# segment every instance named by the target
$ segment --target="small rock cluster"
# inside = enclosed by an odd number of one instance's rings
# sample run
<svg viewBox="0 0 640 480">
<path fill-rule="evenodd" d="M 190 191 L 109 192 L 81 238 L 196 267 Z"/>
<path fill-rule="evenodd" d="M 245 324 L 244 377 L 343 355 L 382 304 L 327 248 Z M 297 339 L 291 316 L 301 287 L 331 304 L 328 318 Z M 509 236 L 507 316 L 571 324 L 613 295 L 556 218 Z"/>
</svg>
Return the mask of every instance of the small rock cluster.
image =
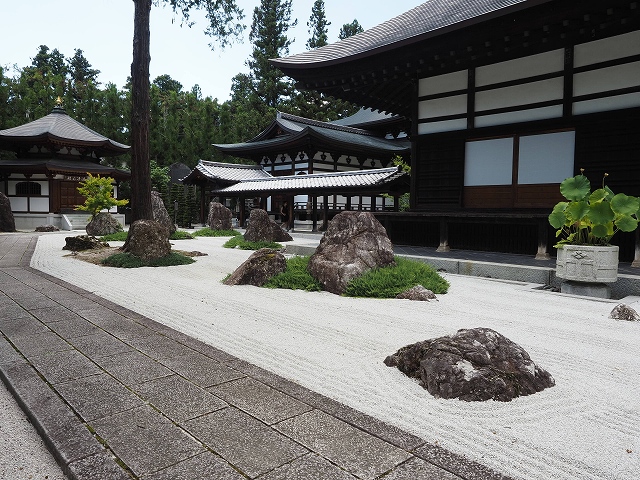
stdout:
<svg viewBox="0 0 640 480">
<path fill-rule="evenodd" d="M 88 235 L 78 235 L 80 236 L 65 237 L 65 245 L 62 250 L 69 250 L 73 252 L 88 250 L 93 249 L 99 249 L 110 246 L 108 243 L 102 242 L 95 237 Z"/>
<path fill-rule="evenodd" d="M 640 321 L 640 316 L 636 310 L 625 304 L 619 304 L 610 312 L 609 318 L 618 320 L 635 321 Z"/>
<path fill-rule="evenodd" d="M 434 397 L 447 399 L 456 398 L 467 401 L 484 401 L 488 400 L 509 401 L 516 397 L 529 395 L 555 385 L 553 377 L 546 371 L 536 365 L 523 348 L 492 329 L 486 328 L 460 329 L 455 335 L 428 340 L 403 347 L 394 354 L 387 357 L 384 362 L 387 366 L 396 367 L 411 378 L 416 378 Z"/>
<path fill-rule="evenodd" d="M 52 232 L 59 231 L 58 227 L 54 225 L 40 225 L 35 228 L 35 232 Z"/>
</svg>

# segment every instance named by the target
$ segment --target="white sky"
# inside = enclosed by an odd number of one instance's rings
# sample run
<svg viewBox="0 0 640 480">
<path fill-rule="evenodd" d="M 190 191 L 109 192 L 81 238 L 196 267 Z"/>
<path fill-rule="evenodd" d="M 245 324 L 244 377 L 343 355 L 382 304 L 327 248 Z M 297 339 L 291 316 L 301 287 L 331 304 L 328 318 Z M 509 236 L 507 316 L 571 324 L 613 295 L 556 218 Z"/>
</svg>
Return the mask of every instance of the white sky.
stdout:
<svg viewBox="0 0 640 480">
<path fill-rule="evenodd" d="M 130 72 L 132 57 L 133 19 L 134 4 L 132 0 L 0 0 L 2 19 L 0 30 L 0 66 L 12 68 L 15 64 L 20 68 L 30 65 L 40 45 L 47 45 L 52 51 L 55 47 L 67 58 L 73 57 L 75 48 L 80 48 L 93 68 L 102 71 L 98 79 L 103 85 L 110 81 L 122 88 Z M 248 70 L 244 63 L 252 51 L 248 36 L 254 8 L 260 4 L 260 0 L 237 0 L 245 15 L 246 29 L 244 43 L 213 51 L 207 46 L 212 40 L 203 33 L 206 26 L 204 15 L 194 11 L 191 18 L 197 22 L 192 28 L 179 26 L 180 16 L 174 16 L 169 7 L 151 7 L 151 52 L 150 81 L 165 73 L 180 82 L 186 91 L 198 83 L 204 96 L 210 96 L 222 102 L 229 98 L 232 76 Z M 328 21 L 332 23 L 329 27 L 329 43 L 336 42 L 340 26 L 356 19 L 366 30 L 421 4 L 421 0 L 325 0 L 325 10 Z M 309 36 L 307 24 L 314 0 L 294 0 L 292 18 L 298 18 L 298 27 L 289 30 L 288 37 L 296 39 L 290 48 L 290 54 L 302 52 Z M 10 70 L 7 74 L 12 77 L 15 72 Z"/>
</svg>

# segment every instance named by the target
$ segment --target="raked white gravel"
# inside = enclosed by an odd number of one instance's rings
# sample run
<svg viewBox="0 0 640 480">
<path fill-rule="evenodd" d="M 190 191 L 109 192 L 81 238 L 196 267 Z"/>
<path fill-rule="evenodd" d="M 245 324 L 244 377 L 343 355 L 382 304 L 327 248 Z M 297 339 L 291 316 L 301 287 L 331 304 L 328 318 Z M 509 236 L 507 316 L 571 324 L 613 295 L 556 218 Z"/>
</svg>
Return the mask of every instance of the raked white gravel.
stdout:
<svg viewBox="0 0 640 480">
<path fill-rule="evenodd" d="M 311 389 L 516 478 L 567 480 L 637 480 L 640 476 L 640 322 L 615 321 L 607 318 L 615 303 L 566 296 L 532 289 L 531 285 L 462 276 L 446 275 L 451 284 L 450 292 L 431 302 L 343 298 L 332 294 L 224 285 L 220 282 L 252 253 L 221 248 L 225 238 L 203 238 L 175 242 L 175 248 L 209 253 L 191 265 L 163 268 L 117 269 L 93 265 L 67 256 L 63 234 L 40 236 L 31 266 L 88 290 Z M 557 386 L 534 395 L 518 398 L 511 402 L 471 402 L 437 399 L 398 371 L 383 364 L 384 358 L 406 344 L 453 333 L 459 328 L 490 327 L 524 347 L 536 363 L 553 374 Z"/>
</svg>

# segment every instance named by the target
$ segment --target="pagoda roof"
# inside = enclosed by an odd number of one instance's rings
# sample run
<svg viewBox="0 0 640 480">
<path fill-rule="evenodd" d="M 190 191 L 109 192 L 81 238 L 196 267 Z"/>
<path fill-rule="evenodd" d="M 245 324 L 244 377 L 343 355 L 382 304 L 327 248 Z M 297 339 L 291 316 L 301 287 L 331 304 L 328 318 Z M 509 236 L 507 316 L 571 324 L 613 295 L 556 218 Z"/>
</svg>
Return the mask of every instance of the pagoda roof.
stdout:
<svg viewBox="0 0 640 480">
<path fill-rule="evenodd" d="M 180 180 L 184 183 L 189 184 L 196 183 L 203 180 L 218 183 L 216 184 L 229 185 L 244 180 L 271 178 L 271 175 L 258 165 L 252 165 L 225 163 L 200 160 L 193 170 L 185 177 Z"/>
<path fill-rule="evenodd" d="M 224 153 L 251 158 L 267 154 L 284 153 L 294 150 L 306 150 L 311 143 L 318 151 L 339 151 L 346 155 L 366 154 L 375 157 L 406 153 L 410 152 L 410 142 L 406 139 L 385 139 L 368 130 L 340 124 L 319 121 L 284 113 L 278 112 L 275 120 L 262 132 L 257 136 L 246 142 L 231 144 L 213 144 Z"/>
<path fill-rule="evenodd" d="M 69 152 L 73 148 L 79 152 L 97 157 L 114 156 L 128 152 L 130 147 L 110 139 L 92 130 L 69 116 L 62 107 L 57 106 L 48 115 L 23 125 L 3 130 L 0 130 L 0 149 L 24 152 L 34 145 L 45 146 L 54 153 L 66 148 Z"/>
<path fill-rule="evenodd" d="M 88 173 L 96 175 L 112 177 L 116 180 L 127 180 L 131 176 L 129 172 L 112 167 L 85 160 L 75 160 L 64 158 L 57 158 L 53 159 L 18 159 L 0 160 L 0 172 L 30 174 L 39 174 L 84 176 Z"/>
<path fill-rule="evenodd" d="M 259 179 L 245 180 L 224 188 L 218 189 L 214 193 L 230 195 L 268 193 L 285 193 L 289 192 L 304 193 L 320 192 L 327 193 L 371 192 L 392 191 L 394 186 L 399 190 L 408 191 L 409 187 L 409 176 L 398 167 L 352 171 L 311 174 L 303 174 Z"/>
</svg>

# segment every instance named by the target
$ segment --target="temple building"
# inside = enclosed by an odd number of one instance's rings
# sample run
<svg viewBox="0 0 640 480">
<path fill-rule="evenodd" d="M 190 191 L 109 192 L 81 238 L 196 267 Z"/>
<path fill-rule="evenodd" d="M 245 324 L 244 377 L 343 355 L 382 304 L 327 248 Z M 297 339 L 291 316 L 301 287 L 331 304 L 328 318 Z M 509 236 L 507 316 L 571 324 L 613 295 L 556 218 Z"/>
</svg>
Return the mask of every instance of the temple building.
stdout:
<svg viewBox="0 0 640 480">
<path fill-rule="evenodd" d="M 99 164 L 102 157 L 121 155 L 129 151 L 130 147 L 119 143 L 95 132 L 72 118 L 58 104 L 50 114 L 29 123 L 0 131 L 0 149 L 12 153 L 0 156 L 0 190 L 9 198 L 17 230 L 31 230 L 40 225 L 53 225 L 65 230 L 83 227 L 88 219 L 88 213 L 76 211 L 76 207 L 86 200 L 76 191 L 80 183 L 88 174 L 111 177 L 115 180 L 114 194 L 117 198 L 117 183 L 130 178 L 129 172 Z M 124 224 L 124 215 L 117 215 L 118 220 Z"/>
<path fill-rule="evenodd" d="M 406 213 L 377 212 L 394 242 L 436 246 L 532 254 L 542 259 L 553 253 L 554 233 L 546 218 L 560 197 L 559 182 L 584 170 L 594 186 L 599 184 L 608 172 L 607 183 L 614 192 L 640 196 L 640 2 L 625 0 L 430 0 L 372 29 L 330 45 L 272 61 L 283 72 L 296 80 L 299 88 L 313 90 L 408 120 L 411 149 L 411 209 Z M 620 260 L 633 261 L 637 241 L 633 234 L 617 234 L 613 241 L 620 243 Z"/>
</svg>

